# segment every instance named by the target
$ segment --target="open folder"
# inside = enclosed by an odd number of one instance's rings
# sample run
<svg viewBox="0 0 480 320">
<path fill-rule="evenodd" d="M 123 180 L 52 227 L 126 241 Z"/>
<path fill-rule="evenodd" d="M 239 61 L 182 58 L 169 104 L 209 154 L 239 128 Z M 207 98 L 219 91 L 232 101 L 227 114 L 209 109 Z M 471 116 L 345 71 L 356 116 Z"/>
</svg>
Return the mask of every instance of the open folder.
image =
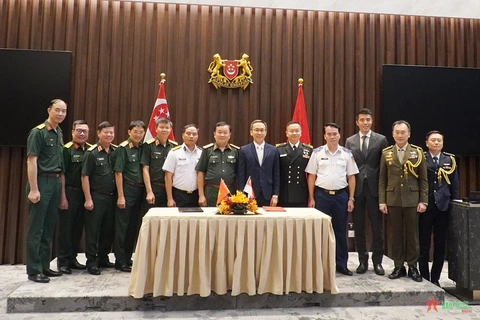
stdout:
<svg viewBox="0 0 480 320">
<path fill-rule="evenodd" d="M 286 212 L 286 211 L 283 207 L 275 206 L 277 207 L 269 206 L 265 206 L 261 207 L 267 212 Z"/>
<path fill-rule="evenodd" d="M 200 207 L 179 207 L 178 210 L 180 212 L 203 212 L 203 209 Z"/>
</svg>

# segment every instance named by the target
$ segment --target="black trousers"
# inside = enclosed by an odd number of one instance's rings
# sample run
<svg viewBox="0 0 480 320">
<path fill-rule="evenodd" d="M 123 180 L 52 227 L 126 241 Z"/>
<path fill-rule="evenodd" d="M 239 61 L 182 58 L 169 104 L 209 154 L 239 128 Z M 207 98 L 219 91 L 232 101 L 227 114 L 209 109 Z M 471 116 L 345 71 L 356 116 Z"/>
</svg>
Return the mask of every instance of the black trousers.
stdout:
<svg viewBox="0 0 480 320">
<path fill-rule="evenodd" d="M 181 190 L 174 187 L 172 187 L 172 195 L 176 204 L 177 207 L 197 207 L 199 206 L 198 201 L 199 196 L 198 194 L 198 190 L 192 191 L 194 192 L 189 193 L 186 191 Z"/>
<path fill-rule="evenodd" d="M 420 214 L 419 225 L 419 240 L 420 244 L 419 267 L 420 273 L 424 279 L 434 282 L 439 280 L 443 268 L 446 246 L 446 237 L 448 225 L 448 212 L 444 212 L 439 210 L 435 205 L 431 205 L 425 213 Z M 429 268 L 429 256 L 432 230 L 433 232 L 434 243 L 433 254 L 433 264 L 430 273 Z"/>
<path fill-rule="evenodd" d="M 373 264 L 381 264 L 383 259 L 383 245 L 384 241 L 383 234 L 383 215 L 379 209 L 378 197 L 374 197 L 371 193 L 366 179 L 364 180 L 362 193 L 357 197 L 356 195 L 353 213 L 354 230 L 356 249 L 358 253 L 359 262 L 368 263 L 368 252 L 366 244 L 366 216 L 368 215 L 372 232 L 372 241 L 371 246 Z"/>
</svg>

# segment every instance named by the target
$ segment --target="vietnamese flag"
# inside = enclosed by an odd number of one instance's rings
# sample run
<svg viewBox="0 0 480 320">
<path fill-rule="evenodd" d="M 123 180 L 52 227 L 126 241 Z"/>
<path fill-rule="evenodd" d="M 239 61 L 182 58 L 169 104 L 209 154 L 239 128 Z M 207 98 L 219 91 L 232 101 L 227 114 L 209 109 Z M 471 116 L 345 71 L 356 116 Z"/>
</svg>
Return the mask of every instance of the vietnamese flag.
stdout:
<svg viewBox="0 0 480 320">
<path fill-rule="evenodd" d="M 217 205 L 228 196 L 229 193 L 230 195 L 230 192 L 228 188 L 223 179 L 221 179 L 220 186 L 219 185 L 219 190 L 217 198 Z"/>
<path fill-rule="evenodd" d="M 300 143 L 310 144 L 310 137 L 306 111 L 304 95 L 303 90 L 303 79 L 300 78 L 298 82 L 299 82 L 298 87 L 298 92 L 297 99 L 293 115 L 292 120 L 298 122 L 300 125 L 302 130 L 302 134 L 300 138 Z"/>
</svg>

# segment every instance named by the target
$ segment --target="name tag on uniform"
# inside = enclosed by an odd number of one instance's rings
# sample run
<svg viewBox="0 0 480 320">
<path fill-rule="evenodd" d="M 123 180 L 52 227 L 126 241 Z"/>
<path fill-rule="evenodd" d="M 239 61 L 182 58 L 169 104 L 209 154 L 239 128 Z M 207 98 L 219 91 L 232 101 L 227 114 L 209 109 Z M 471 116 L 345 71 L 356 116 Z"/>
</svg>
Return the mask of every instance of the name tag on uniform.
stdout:
<svg viewBox="0 0 480 320">
<path fill-rule="evenodd" d="M 328 158 L 322 158 L 319 160 L 328 160 Z"/>
<path fill-rule="evenodd" d="M 80 156 L 82 155 L 73 155 L 72 157 L 73 159 L 78 158 L 82 157 Z"/>
<path fill-rule="evenodd" d="M 106 158 L 97 158 L 97 160 L 102 161 Z"/>
<path fill-rule="evenodd" d="M 177 160 L 184 161 L 188 159 L 185 158 L 180 158 Z"/>
<path fill-rule="evenodd" d="M 229 155 L 228 158 L 233 159 L 231 158 L 236 158 L 232 155 Z"/>
<path fill-rule="evenodd" d="M 284 157 L 288 155 L 286 154 L 280 154 L 280 157 Z"/>
</svg>

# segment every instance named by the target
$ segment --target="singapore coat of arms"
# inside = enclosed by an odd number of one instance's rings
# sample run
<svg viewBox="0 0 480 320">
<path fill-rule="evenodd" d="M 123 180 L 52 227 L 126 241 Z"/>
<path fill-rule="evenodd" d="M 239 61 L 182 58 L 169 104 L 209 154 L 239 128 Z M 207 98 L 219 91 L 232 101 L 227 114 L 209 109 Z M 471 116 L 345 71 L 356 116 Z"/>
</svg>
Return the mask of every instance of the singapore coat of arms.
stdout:
<svg viewBox="0 0 480 320">
<path fill-rule="evenodd" d="M 220 55 L 217 53 L 213 55 L 213 60 L 210 64 L 207 70 L 210 74 L 210 78 L 208 82 L 213 84 L 215 88 L 223 87 L 228 88 L 241 88 L 245 90 L 249 84 L 253 84 L 252 75 L 253 68 L 250 63 L 248 54 L 244 53 L 240 59 L 236 60 L 223 60 Z M 219 73 L 222 68 L 223 74 Z"/>
</svg>

